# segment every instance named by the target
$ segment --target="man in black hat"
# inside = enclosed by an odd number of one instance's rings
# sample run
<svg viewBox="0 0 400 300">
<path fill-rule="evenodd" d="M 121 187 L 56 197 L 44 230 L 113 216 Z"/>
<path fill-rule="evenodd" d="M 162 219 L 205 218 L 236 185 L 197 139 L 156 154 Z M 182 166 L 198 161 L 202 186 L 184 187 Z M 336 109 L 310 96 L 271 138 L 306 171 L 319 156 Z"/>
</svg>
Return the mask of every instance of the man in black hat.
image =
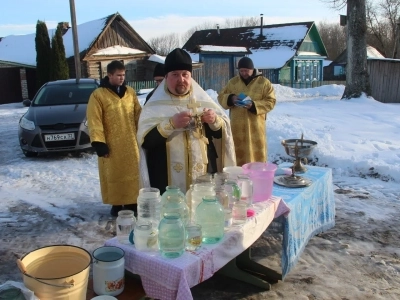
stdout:
<svg viewBox="0 0 400 300">
<path fill-rule="evenodd" d="M 238 65 L 239 74 L 230 80 L 218 95 L 218 100 L 222 107 L 230 110 L 230 117 L 232 124 L 232 130 L 235 146 L 236 158 L 238 166 L 251 162 L 267 162 L 266 130 L 266 114 L 273 109 L 276 103 L 275 93 L 272 84 L 254 68 L 253 61 L 248 57 L 244 57 L 239 60 Z"/>
<path fill-rule="evenodd" d="M 146 100 L 144 104 L 144 106 L 153 94 L 155 90 L 160 84 L 164 78 L 165 77 L 164 64 L 158 63 L 157 63 L 154 69 L 153 74 L 153 78 L 156 83 L 156 87 L 146 96 Z"/>
<path fill-rule="evenodd" d="M 185 192 L 196 178 L 208 172 L 213 173 L 221 171 L 224 166 L 236 165 L 233 142 L 229 119 L 221 108 L 191 77 L 192 69 L 192 61 L 189 54 L 181 48 L 177 48 L 166 56 L 164 67 L 165 78 L 144 107 L 140 116 L 138 132 L 138 142 L 145 155 L 142 155 L 141 165 L 142 185 L 156 187 L 163 193 L 168 185 L 175 185 Z M 222 139 L 226 143 L 219 143 L 218 147 L 214 147 L 213 139 Z"/>
</svg>

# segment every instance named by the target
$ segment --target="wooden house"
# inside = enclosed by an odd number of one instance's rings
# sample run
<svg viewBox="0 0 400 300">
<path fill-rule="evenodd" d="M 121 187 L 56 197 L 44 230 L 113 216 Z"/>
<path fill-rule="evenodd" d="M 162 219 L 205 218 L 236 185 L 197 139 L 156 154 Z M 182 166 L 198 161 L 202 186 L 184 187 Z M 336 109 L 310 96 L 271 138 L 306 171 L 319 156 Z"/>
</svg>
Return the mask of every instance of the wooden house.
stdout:
<svg viewBox="0 0 400 300">
<path fill-rule="evenodd" d="M 126 65 L 126 81 L 135 81 L 152 80 L 152 70 L 147 58 L 155 52 L 140 36 L 119 13 L 115 13 L 104 18 L 84 23 L 77 25 L 78 44 L 79 48 L 81 68 L 81 77 L 100 79 L 106 75 L 106 65 L 113 60 L 120 60 Z M 8 36 L 0 39 L 0 69 L 11 65 L 23 74 L 30 74 L 34 72 L 36 66 L 35 33 L 26 35 Z M 14 95 L 11 99 L 2 98 L 2 103 L 15 102 L 28 98 L 32 98 L 38 87 L 34 87 L 34 92 L 24 93 L 22 89 L 5 92 L 5 89 L 17 89 L 18 86 L 24 86 L 24 80 L 28 80 L 28 86 L 34 85 L 34 81 L 29 78 L 34 76 L 34 74 L 26 78 L 21 74 L 20 83 L 10 86 L 0 85 L 0 94 L 4 95 L 7 94 Z M 63 38 L 66 56 L 69 67 L 70 78 L 76 78 L 75 66 L 73 38 L 72 30 L 69 26 L 65 26 Z M 55 33 L 55 28 L 49 31 L 50 39 Z"/>
<path fill-rule="evenodd" d="M 324 67 L 324 80 L 346 80 L 346 76 L 347 54 L 347 49 L 346 49 L 340 54 L 339 54 L 337 58 L 332 61 L 329 65 Z M 380 59 L 385 57 L 377 50 L 377 49 L 371 46 L 367 45 L 366 52 L 367 50 L 367 59 L 374 58 Z"/>
<path fill-rule="evenodd" d="M 227 81 L 235 75 L 238 60 L 245 55 L 252 59 L 256 68 L 264 74 L 273 83 L 284 83 L 295 87 L 300 86 L 311 86 L 312 81 L 323 81 L 323 61 L 327 56 L 327 52 L 314 22 L 306 22 L 266 25 L 262 25 L 262 20 L 260 26 L 219 29 L 219 28 L 196 31 L 189 39 L 182 48 L 192 54 L 192 58 L 204 63 L 205 73 L 214 76 L 209 79 L 211 85 L 203 87 L 220 90 Z M 212 67 L 211 71 L 205 70 Z"/>
</svg>

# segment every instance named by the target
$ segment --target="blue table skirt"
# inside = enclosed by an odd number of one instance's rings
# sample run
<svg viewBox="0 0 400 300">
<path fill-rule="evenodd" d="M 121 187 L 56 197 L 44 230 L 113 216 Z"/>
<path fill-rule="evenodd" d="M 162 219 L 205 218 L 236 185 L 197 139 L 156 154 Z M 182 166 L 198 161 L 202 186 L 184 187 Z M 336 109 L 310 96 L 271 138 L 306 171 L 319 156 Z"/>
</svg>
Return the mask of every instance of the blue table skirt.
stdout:
<svg viewBox="0 0 400 300">
<path fill-rule="evenodd" d="M 282 198 L 290 208 L 290 212 L 287 218 L 283 218 L 283 232 L 282 255 L 281 261 L 282 269 L 282 279 L 286 276 L 296 264 L 309 240 L 315 235 L 334 227 L 335 223 L 335 205 L 332 178 L 332 172 L 330 168 L 316 167 L 307 165 L 307 172 L 300 174 L 296 174 L 312 180 L 313 182 L 309 187 L 303 188 L 289 188 L 278 185 L 274 183 L 273 190 L 273 195 Z M 288 167 L 292 165 L 286 163 L 279 166 L 282 167 Z"/>
</svg>

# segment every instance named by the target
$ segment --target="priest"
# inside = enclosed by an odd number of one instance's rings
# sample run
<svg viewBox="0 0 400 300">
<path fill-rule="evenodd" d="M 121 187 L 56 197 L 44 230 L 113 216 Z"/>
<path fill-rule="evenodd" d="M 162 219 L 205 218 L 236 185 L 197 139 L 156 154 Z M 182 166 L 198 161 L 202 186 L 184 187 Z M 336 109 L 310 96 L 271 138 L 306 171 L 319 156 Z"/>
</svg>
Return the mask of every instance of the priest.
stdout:
<svg viewBox="0 0 400 300">
<path fill-rule="evenodd" d="M 140 116 L 137 138 L 141 151 L 141 160 L 140 164 L 143 186 L 149 186 L 158 188 L 162 194 L 168 185 L 178 186 L 184 192 L 189 188 L 190 184 L 194 182 L 196 178 L 206 173 L 215 173 L 221 171 L 224 166 L 236 166 L 235 154 L 230 122 L 224 111 L 192 78 L 192 61 L 188 53 L 180 48 L 176 48 L 168 54 L 165 60 L 165 78 L 144 107 Z"/>
</svg>

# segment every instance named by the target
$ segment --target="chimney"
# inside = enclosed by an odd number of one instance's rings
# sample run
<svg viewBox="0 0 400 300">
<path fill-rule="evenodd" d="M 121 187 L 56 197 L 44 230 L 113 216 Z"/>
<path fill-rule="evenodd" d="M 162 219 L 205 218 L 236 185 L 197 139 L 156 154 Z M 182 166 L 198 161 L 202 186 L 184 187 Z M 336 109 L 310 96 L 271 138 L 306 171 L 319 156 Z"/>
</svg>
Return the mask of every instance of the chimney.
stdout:
<svg viewBox="0 0 400 300">
<path fill-rule="evenodd" d="M 58 26 L 61 27 L 62 35 L 63 35 L 68 31 L 69 27 L 70 29 L 69 22 L 60 22 L 59 21 Z"/>
<path fill-rule="evenodd" d="M 219 24 L 217 24 L 217 31 L 218 37 L 220 35 L 220 31 Z"/>
<path fill-rule="evenodd" d="M 261 23 L 260 26 L 260 37 L 263 37 L 263 14 L 260 14 Z"/>
</svg>

